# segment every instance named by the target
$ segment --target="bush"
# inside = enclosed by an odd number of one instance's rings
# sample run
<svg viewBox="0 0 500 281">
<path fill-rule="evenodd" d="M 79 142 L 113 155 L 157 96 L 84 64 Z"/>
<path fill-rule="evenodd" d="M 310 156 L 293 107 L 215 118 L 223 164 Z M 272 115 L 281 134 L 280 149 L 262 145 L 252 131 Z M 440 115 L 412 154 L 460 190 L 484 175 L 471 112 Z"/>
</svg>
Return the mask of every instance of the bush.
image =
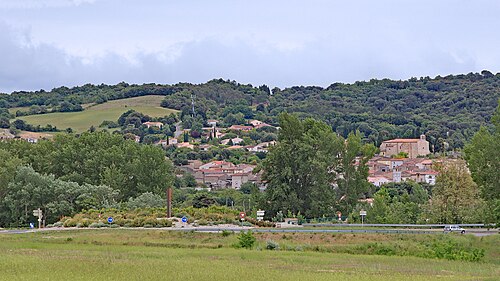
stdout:
<svg viewBox="0 0 500 281">
<path fill-rule="evenodd" d="M 232 232 L 227 230 L 223 230 L 221 233 L 222 237 L 227 237 L 231 235 L 232 234 L 234 233 Z"/>
<path fill-rule="evenodd" d="M 144 218 L 137 217 L 133 219 L 132 223 L 132 227 L 140 227 L 144 226 Z"/>
<path fill-rule="evenodd" d="M 252 248 L 256 241 L 256 239 L 253 234 L 251 230 L 250 230 L 246 232 L 242 231 L 238 237 L 239 243 L 238 241 L 238 246 L 242 248 L 250 249 Z"/>
<path fill-rule="evenodd" d="M 158 220 L 154 218 L 149 217 L 145 219 L 144 218 L 143 225 L 145 227 L 153 227 L 157 225 L 158 224 Z"/>
<path fill-rule="evenodd" d="M 272 240 L 268 240 L 266 243 L 266 249 L 269 250 L 279 250 L 280 248 L 279 244 L 276 242 Z"/>
<path fill-rule="evenodd" d="M 76 226 L 78 223 L 76 219 L 67 219 L 64 223 L 64 225 L 63 223 L 64 227 L 76 227 Z"/>
<path fill-rule="evenodd" d="M 208 221 L 204 219 L 202 219 L 197 222 L 198 224 L 199 225 L 203 226 L 208 225 Z"/>
<path fill-rule="evenodd" d="M 62 227 L 63 226 L 63 222 L 57 222 L 53 224 L 53 227 Z"/>
<path fill-rule="evenodd" d="M 157 222 L 157 227 L 172 227 L 172 223 L 173 224 L 171 220 L 163 219 L 158 219 Z"/>
<path fill-rule="evenodd" d="M 89 226 L 91 223 L 92 222 L 88 219 L 83 219 L 82 221 L 81 219 L 80 226 L 81 227 L 89 227 Z"/>
<path fill-rule="evenodd" d="M 98 223 L 93 223 L 88 226 L 91 228 L 100 228 L 107 227 L 109 226 L 102 222 L 96 222 Z"/>
<path fill-rule="evenodd" d="M 476 261 L 480 261 L 484 256 L 484 249 L 475 248 L 471 248 L 467 249 L 462 245 L 455 241 L 449 240 L 438 240 L 434 242 L 431 246 L 433 253 L 434 257 L 439 258 L 451 260 Z"/>
</svg>

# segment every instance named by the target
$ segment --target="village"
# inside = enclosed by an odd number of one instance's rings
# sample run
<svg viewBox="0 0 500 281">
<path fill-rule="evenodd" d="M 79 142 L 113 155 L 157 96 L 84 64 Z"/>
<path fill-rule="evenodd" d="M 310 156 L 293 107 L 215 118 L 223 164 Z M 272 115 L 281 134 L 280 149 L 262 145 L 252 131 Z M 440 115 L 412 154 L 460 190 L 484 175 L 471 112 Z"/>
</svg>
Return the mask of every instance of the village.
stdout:
<svg viewBox="0 0 500 281">
<path fill-rule="evenodd" d="M 438 172 L 432 169 L 434 161 L 442 161 L 428 158 L 431 153 L 425 135 L 421 135 L 419 139 L 395 139 L 383 141 L 379 148 L 379 153 L 368 161 L 369 172 L 368 181 L 378 188 L 385 183 L 411 181 L 434 185 Z M 248 144 L 249 140 L 245 136 L 250 132 L 266 127 L 270 127 L 277 131 L 279 128 L 258 120 L 248 120 L 247 125 L 233 125 L 226 128 L 217 126 L 218 120 L 209 119 L 199 140 L 183 141 L 184 134 L 189 134 L 189 128 L 176 133 L 177 137 L 168 137 L 153 143 L 166 149 L 170 147 L 177 149 L 207 151 L 215 147 L 222 147 L 229 150 L 240 150 L 251 154 L 268 152 L 269 148 L 276 144 L 275 140 Z M 178 166 L 180 173 L 188 173 L 194 176 L 199 187 L 207 188 L 211 190 L 229 188 L 238 189 L 247 182 L 254 184 L 264 191 L 266 184 L 262 181 L 262 171 L 255 172 L 256 164 L 235 164 L 225 160 L 204 161 L 196 160 L 189 160 L 183 165 Z M 40 139 L 50 139 L 53 135 L 42 133 L 25 132 L 18 135 L 17 137 L 28 142 L 35 143 Z M 161 128 L 165 125 L 160 122 L 148 122 L 141 124 L 146 128 Z M 0 132 L 0 139 L 13 139 L 15 136 L 6 129 Z M 140 142 L 142 137 L 135 135 L 134 142 Z"/>
</svg>

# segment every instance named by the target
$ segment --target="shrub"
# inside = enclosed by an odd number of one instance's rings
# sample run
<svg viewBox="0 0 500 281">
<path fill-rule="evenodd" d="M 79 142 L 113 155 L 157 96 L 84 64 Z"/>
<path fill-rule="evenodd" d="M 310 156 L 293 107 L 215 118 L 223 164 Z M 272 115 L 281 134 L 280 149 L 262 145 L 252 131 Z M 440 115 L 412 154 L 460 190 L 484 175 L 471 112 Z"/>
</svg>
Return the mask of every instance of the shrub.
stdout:
<svg viewBox="0 0 500 281">
<path fill-rule="evenodd" d="M 205 226 L 203 225 L 208 225 L 208 221 L 204 219 L 199 220 L 198 223 L 197 221 L 198 225 Z"/>
<path fill-rule="evenodd" d="M 233 232 L 227 230 L 223 230 L 221 233 L 222 237 L 226 237 L 230 236 Z"/>
<path fill-rule="evenodd" d="M 140 227 L 144 226 L 144 218 L 137 217 L 133 219 L 132 223 L 132 227 Z"/>
<path fill-rule="evenodd" d="M 484 249 L 472 248 L 467 249 L 462 245 L 457 242 L 450 239 L 436 240 L 431 246 L 433 253 L 434 257 L 446 259 L 451 260 L 476 261 L 480 261 L 484 256 Z"/>
<path fill-rule="evenodd" d="M 53 224 L 53 227 L 62 227 L 63 226 L 63 222 L 57 222 Z"/>
<path fill-rule="evenodd" d="M 149 217 L 143 220 L 143 225 L 145 228 L 147 224 L 148 227 L 153 227 L 157 225 L 158 223 L 157 219 Z"/>
<path fill-rule="evenodd" d="M 88 219 L 82 219 L 80 223 L 80 227 L 89 227 L 89 226 L 91 223 L 92 222 Z"/>
<path fill-rule="evenodd" d="M 266 249 L 269 250 L 279 250 L 280 248 L 279 244 L 276 242 L 272 240 L 268 240 L 266 243 Z"/>
<path fill-rule="evenodd" d="M 68 219 L 64 222 L 63 226 L 64 224 L 64 227 L 76 227 L 77 223 L 78 223 L 77 220 L 73 219 Z"/>
<path fill-rule="evenodd" d="M 242 248 L 250 249 L 252 248 L 256 241 L 256 239 L 253 234 L 251 230 L 250 230 L 246 232 L 242 231 L 238 237 L 239 243 L 238 241 L 238 246 Z"/>
<path fill-rule="evenodd" d="M 109 226 L 102 222 L 96 222 L 98 223 L 93 223 L 88 226 L 91 228 L 99 228 L 105 227 Z"/>
<path fill-rule="evenodd" d="M 155 226 L 160 227 L 172 227 L 172 223 L 173 224 L 171 220 L 163 219 L 157 219 L 157 225 Z"/>
</svg>

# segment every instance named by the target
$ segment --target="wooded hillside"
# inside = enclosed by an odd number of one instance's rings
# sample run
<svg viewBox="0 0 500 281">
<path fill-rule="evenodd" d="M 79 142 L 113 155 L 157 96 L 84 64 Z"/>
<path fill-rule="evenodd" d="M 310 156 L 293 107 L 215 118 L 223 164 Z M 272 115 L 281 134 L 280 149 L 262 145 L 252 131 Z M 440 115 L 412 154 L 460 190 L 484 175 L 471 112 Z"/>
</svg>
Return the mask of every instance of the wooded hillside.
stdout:
<svg viewBox="0 0 500 281">
<path fill-rule="evenodd" d="M 4 109 L 19 107 L 31 107 L 30 114 L 60 111 L 82 110 L 82 105 L 138 96 L 153 95 L 165 95 L 162 106 L 180 110 L 181 119 L 185 121 L 186 127 L 195 122 L 204 122 L 211 117 L 229 124 L 236 124 L 244 122 L 244 118 L 255 118 L 265 122 L 277 124 L 277 115 L 284 111 L 297 113 L 300 117 L 313 117 L 323 120 L 333 127 L 336 132 L 345 137 L 352 131 L 359 130 L 364 136 L 364 140 L 379 145 L 381 141 L 395 137 L 414 138 L 425 132 L 435 152 L 462 147 L 482 125 L 493 128 L 489 121 L 500 98 L 500 74 L 495 75 L 488 71 L 482 72 L 431 78 L 427 77 L 398 81 L 386 79 L 357 82 L 351 84 L 335 83 L 326 88 L 314 86 L 300 86 L 282 89 L 276 88 L 271 90 L 265 85 L 257 87 L 220 79 L 201 84 L 180 83 L 173 85 L 159 85 L 155 84 L 131 85 L 122 82 L 116 85 L 87 85 L 70 88 L 64 87 L 56 88 L 51 91 L 21 92 L 0 95 L 0 126 L 7 129 L 16 116 Z M 196 118 L 192 119 L 192 95 L 195 103 Z"/>
</svg>

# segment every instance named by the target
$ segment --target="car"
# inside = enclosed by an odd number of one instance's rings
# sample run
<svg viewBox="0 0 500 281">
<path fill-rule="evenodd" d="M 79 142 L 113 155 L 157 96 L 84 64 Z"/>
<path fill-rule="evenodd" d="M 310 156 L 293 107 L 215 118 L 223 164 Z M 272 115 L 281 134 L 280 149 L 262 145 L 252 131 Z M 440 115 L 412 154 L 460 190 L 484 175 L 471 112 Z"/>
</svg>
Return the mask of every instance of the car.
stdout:
<svg viewBox="0 0 500 281">
<path fill-rule="evenodd" d="M 463 234 L 465 233 L 465 229 L 464 229 L 458 225 L 446 225 L 444 228 L 444 233 L 457 232 L 461 232 L 459 233 Z"/>
</svg>

